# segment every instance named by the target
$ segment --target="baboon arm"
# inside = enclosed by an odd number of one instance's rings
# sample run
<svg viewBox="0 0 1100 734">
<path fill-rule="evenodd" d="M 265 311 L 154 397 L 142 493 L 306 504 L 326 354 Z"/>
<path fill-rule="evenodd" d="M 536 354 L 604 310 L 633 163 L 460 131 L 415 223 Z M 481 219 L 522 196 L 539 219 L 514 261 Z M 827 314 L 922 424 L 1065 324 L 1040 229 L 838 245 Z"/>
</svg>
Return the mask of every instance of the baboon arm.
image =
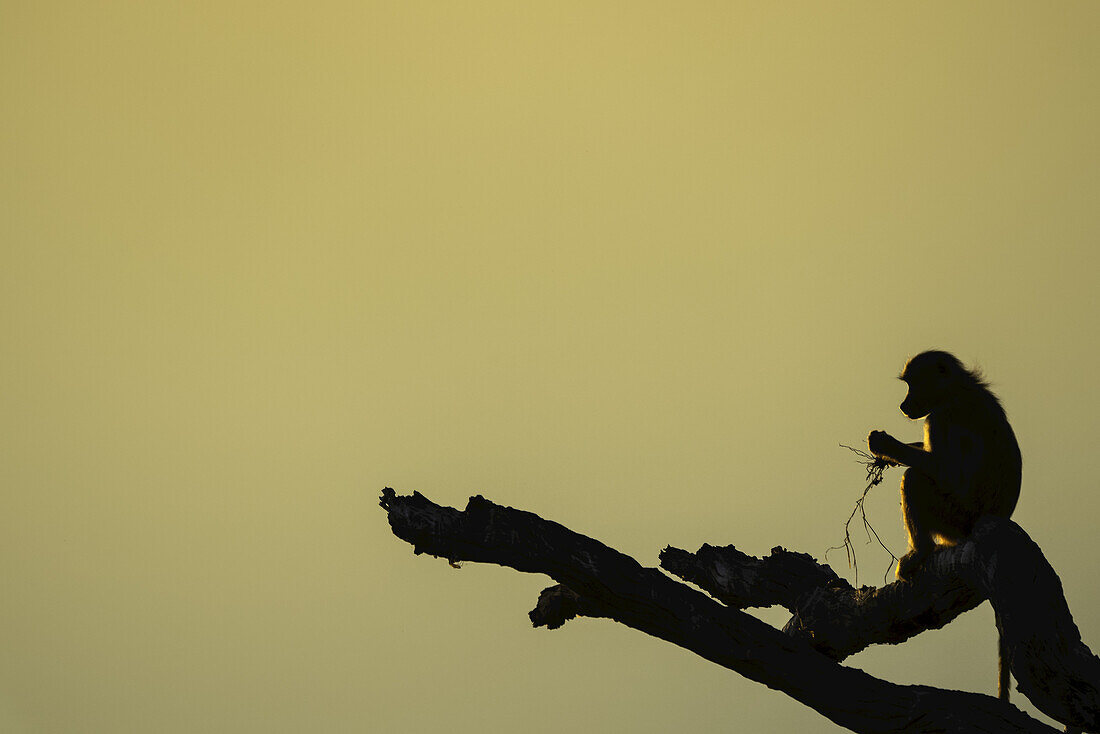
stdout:
<svg viewBox="0 0 1100 734">
<path fill-rule="evenodd" d="M 973 482 L 968 470 L 970 463 L 960 454 L 956 446 L 949 443 L 937 449 L 925 450 L 922 443 L 915 446 L 898 442 L 894 444 L 888 444 L 885 456 L 904 466 L 911 467 L 925 474 L 943 487 L 955 487 L 960 494 L 960 499 L 966 500 L 967 491 Z"/>
<path fill-rule="evenodd" d="M 923 441 L 919 442 L 912 442 L 904 445 L 908 446 L 918 450 L 923 450 L 924 445 Z M 888 457 L 883 456 L 881 458 L 885 459 L 890 465 L 897 466 L 903 465 L 898 461 Z"/>
<path fill-rule="evenodd" d="M 905 444 L 890 436 L 887 444 L 877 453 L 882 456 L 901 465 L 915 468 L 933 477 L 938 473 L 934 456 L 923 448 L 923 443 Z"/>
</svg>

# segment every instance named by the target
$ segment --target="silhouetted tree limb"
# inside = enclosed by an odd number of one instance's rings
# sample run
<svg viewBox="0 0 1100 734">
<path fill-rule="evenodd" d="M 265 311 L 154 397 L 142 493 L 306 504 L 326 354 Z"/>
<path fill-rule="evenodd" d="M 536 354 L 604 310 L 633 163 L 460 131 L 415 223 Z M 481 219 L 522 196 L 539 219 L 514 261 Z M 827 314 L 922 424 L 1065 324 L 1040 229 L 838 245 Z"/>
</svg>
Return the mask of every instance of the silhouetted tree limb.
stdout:
<svg viewBox="0 0 1100 734">
<path fill-rule="evenodd" d="M 780 604 L 793 613 L 784 631 L 839 661 L 873 643 L 897 644 L 922 631 L 941 627 L 988 598 L 994 607 L 1007 646 L 1009 664 L 1021 692 L 1052 718 L 1094 730 L 1100 726 L 1100 660 L 1083 644 L 1066 602 L 1060 581 L 1038 547 L 1017 524 L 1001 518 L 989 517 L 981 519 L 970 539 L 959 545 L 936 552 L 912 584 L 894 583 L 881 588 L 855 589 L 826 566 L 815 562 L 810 556 L 775 548 L 767 558 L 753 558 L 729 546 L 722 548 L 705 545 L 695 554 L 669 547 L 661 553 L 661 567 L 698 585 L 728 605 L 740 608 Z"/>
<path fill-rule="evenodd" d="M 414 551 L 457 561 L 487 562 L 551 576 L 561 585 L 544 590 L 530 615 L 534 624 L 555 627 L 578 615 L 610 618 L 690 650 L 707 659 L 790 695 L 842 726 L 858 732 L 940 732 L 945 731 L 1050 732 L 1054 730 L 991 696 L 919 686 L 899 686 L 836 662 L 872 642 L 898 642 L 924 629 L 941 625 L 990 596 L 1010 639 L 1019 688 L 1053 718 L 1092 730 L 1097 729 L 1099 662 L 1080 641 L 1056 576 L 1023 531 L 1009 521 L 982 522 L 971 541 L 935 555 L 918 584 L 855 590 L 810 557 L 777 549 L 767 559 L 753 559 L 730 548 L 703 547 L 697 555 L 666 548 L 662 564 L 729 601 L 729 607 L 597 541 L 525 511 L 499 506 L 479 496 L 470 499 L 465 511 L 439 506 L 417 493 L 403 497 L 386 488 L 380 498 L 394 533 L 414 546 Z M 782 633 L 739 609 L 764 603 L 785 605 L 795 616 Z M 889 625 L 889 611 L 897 610 L 899 625 Z M 872 632 L 854 629 L 866 623 Z"/>
<path fill-rule="evenodd" d="M 898 644 L 925 630 L 941 628 L 961 614 L 978 606 L 985 598 L 957 577 L 922 574 L 915 584 L 894 583 L 880 588 L 864 587 L 856 590 L 826 565 L 817 563 L 810 555 L 775 548 L 764 559 L 748 556 L 732 546 L 718 547 L 703 545 L 696 554 L 670 547 L 660 553 L 661 566 L 671 573 L 697 585 L 727 605 L 738 608 L 781 605 L 793 614 L 783 631 L 810 644 L 820 652 L 840 661 L 872 644 Z"/>
</svg>

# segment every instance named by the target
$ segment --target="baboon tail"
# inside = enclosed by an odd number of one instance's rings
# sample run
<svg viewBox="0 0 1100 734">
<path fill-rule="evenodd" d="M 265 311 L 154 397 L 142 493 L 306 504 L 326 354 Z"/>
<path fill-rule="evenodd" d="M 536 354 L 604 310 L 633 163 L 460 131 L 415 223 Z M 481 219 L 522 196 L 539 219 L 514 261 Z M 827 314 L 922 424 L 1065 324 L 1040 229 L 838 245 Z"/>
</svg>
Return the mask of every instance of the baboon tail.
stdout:
<svg viewBox="0 0 1100 734">
<path fill-rule="evenodd" d="M 997 617 L 996 622 L 998 633 L 998 698 L 1008 703 L 1010 699 L 1010 689 L 1011 687 L 1009 654 L 1007 642 L 999 617 Z"/>
</svg>

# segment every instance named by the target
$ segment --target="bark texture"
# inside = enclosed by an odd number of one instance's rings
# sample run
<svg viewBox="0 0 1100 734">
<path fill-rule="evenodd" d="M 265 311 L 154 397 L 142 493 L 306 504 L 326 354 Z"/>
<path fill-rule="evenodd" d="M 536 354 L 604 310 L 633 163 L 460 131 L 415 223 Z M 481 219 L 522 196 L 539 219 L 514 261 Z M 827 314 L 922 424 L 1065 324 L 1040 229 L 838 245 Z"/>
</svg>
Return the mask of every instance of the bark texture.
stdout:
<svg viewBox="0 0 1100 734">
<path fill-rule="evenodd" d="M 984 519 L 968 543 L 937 553 L 915 584 L 855 589 L 808 556 L 779 549 L 761 560 L 732 549 L 704 546 L 695 555 L 668 547 L 660 556 L 665 569 L 706 589 L 713 598 L 605 545 L 537 515 L 472 497 L 464 511 L 437 505 L 418 493 L 401 497 L 388 487 L 380 497 L 394 534 L 413 545 L 415 551 L 457 561 L 489 562 L 551 577 L 560 584 L 544 590 L 530 616 L 534 625 L 556 628 L 575 616 L 605 617 L 673 643 L 804 703 L 838 724 L 856 732 L 1051 732 L 1056 731 L 992 696 L 920 686 L 900 686 L 839 663 L 846 656 L 876 642 L 900 642 L 925 629 L 937 628 L 989 597 L 1010 643 L 1012 668 L 1024 694 L 1055 719 L 1089 731 L 1100 730 L 1100 662 L 1080 640 L 1055 574 L 1037 547 L 1018 526 L 1006 520 Z M 745 607 L 781 604 L 794 615 L 782 632 L 739 610 Z"/>
</svg>

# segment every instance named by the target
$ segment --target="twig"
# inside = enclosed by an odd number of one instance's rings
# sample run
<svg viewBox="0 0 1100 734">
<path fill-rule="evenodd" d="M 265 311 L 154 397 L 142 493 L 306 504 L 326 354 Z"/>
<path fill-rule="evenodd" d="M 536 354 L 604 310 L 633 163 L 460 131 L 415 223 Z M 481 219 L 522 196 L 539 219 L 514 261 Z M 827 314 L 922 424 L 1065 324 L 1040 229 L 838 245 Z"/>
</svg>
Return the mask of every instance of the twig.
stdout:
<svg viewBox="0 0 1100 734">
<path fill-rule="evenodd" d="M 887 460 L 841 443 L 841 447 L 846 448 L 860 456 L 859 463 L 865 465 L 867 484 L 845 524 L 844 539 L 842 545 L 831 547 L 826 550 L 826 558 L 829 551 L 843 548 L 846 552 L 848 564 L 854 571 L 855 583 L 858 587 L 858 565 L 854 545 L 850 536 L 850 524 L 858 511 L 861 515 L 862 524 L 867 535 L 867 543 L 871 542 L 872 537 L 889 554 L 891 559 L 884 573 L 884 583 L 888 577 L 890 570 L 898 559 L 883 542 L 867 518 L 864 502 L 869 491 L 882 482 L 885 469 L 896 465 Z"/>
</svg>

